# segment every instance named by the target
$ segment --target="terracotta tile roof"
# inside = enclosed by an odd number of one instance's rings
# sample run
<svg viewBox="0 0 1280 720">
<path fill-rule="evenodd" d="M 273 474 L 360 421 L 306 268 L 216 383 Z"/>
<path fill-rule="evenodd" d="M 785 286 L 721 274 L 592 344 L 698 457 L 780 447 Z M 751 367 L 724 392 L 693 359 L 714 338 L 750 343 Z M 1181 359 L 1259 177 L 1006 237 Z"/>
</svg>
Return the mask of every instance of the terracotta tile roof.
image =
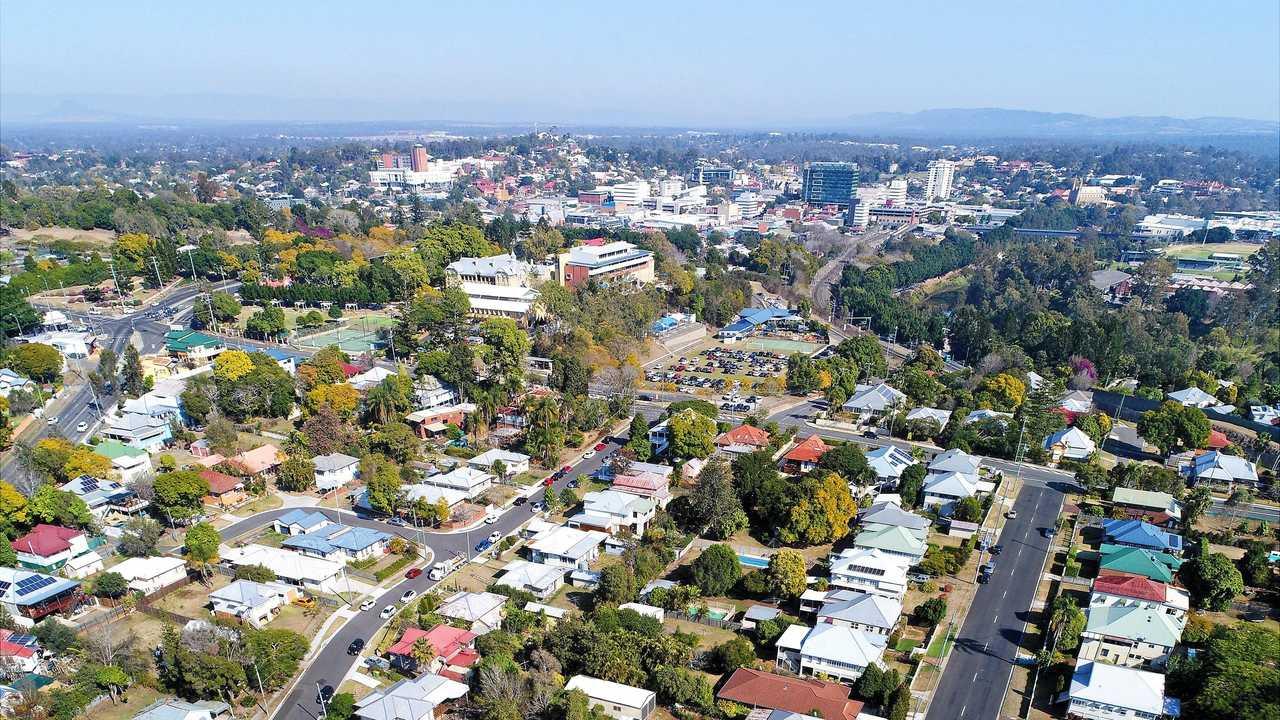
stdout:
<svg viewBox="0 0 1280 720">
<path fill-rule="evenodd" d="M 742 424 L 718 436 L 715 441 L 718 446 L 737 445 L 746 445 L 758 447 L 768 447 L 770 436 L 766 431 L 756 427 Z"/>
<path fill-rule="evenodd" d="M 784 459 L 793 462 L 816 462 L 827 452 L 833 448 L 825 443 L 819 435 L 815 434 L 803 440 L 785 454 Z"/>
<path fill-rule="evenodd" d="M 284 456 L 274 444 L 266 444 L 255 449 L 238 454 L 230 459 L 230 463 L 251 475 L 256 475 L 265 471 L 282 462 Z"/>
<path fill-rule="evenodd" d="M 70 540 L 82 534 L 80 531 L 64 527 L 46 524 L 37 524 L 28 534 L 11 541 L 11 547 L 16 551 L 44 557 L 48 557 L 70 549 Z"/>
<path fill-rule="evenodd" d="M 776 709 L 811 715 L 815 709 L 821 717 L 830 720 L 856 720 L 864 703 L 848 699 L 850 688 L 837 683 L 793 678 L 741 667 L 726 681 L 717 694 L 718 697 L 750 706 Z"/>
<path fill-rule="evenodd" d="M 1163 603 L 1167 596 L 1167 588 L 1165 584 L 1142 576 L 1116 573 L 1108 573 L 1104 572 L 1095 579 L 1093 590 L 1102 593 Z"/>
<path fill-rule="evenodd" d="M 1219 449 L 1227 447 L 1230 443 L 1230 441 L 1223 431 L 1215 430 L 1211 430 L 1210 435 L 1207 441 L 1207 447 L 1213 449 Z"/>
<path fill-rule="evenodd" d="M 211 470 L 205 470 L 200 473 L 200 477 L 204 479 L 209 483 L 211 495 L 220 495 L 234 490 L 237 486 L 242 485 L 242 479 Z"/>
</svg>

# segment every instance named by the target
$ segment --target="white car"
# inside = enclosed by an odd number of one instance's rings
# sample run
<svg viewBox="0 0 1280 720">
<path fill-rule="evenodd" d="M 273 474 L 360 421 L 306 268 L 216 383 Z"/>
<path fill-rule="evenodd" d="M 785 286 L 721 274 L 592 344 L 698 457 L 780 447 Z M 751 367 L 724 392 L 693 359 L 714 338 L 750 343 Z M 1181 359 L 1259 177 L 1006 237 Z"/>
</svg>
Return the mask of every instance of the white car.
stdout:
<svg viewBox="0 0 1280 720">
<path fill-rule="evenodd" d="M 52 426 L 56 425 L 59 421 L 59 418 L 56 416 L 51 416 L 46 421 L 47 425 Z"/>
<path fill-rule="evenodd" d="M 499 531 L 494 531 L 488 538 L 489 543 L 497 543 L 501 539 L 502 535 Z"/>
<path fill-rule="evenodd" d="M 380 614 L 380 618 L 385 619 L 389 618 L 396 613 L 396 609 L 394 605 L 389 605 L 384 607 Z"/>
<path fill-rule="evenodd" d="M 85 432 L 88 428 L 88 423 L 83 421 L 76 426 L 76 432 Z"/>
<path fill-rule="evenodd" d="M 495 514 L 491 514 L 486 516 L 483 520 L 484 524 L 493 524 L 497 522 L 500 518 L 500 516 Z"/>
<path fill-rule="evenodd" d="M 370 598 L 361 603 L 359 607 L 360 611 L 366 611 L 374 607 L 375 603 L 376 603 L 375 599 Z"/>
<path fill-rule="evenodd" d="M 589 459 L 595 456 L 595 450 L 588 450 L 582 455 L 582 459 Z"/>
<path fill-rule="evenodd" d="M 405 591 L 402 595 L 400 599 L 401 603 L 407 604 L 417 597 L 418 594 L 416 590 L 410 589 Z"/>
</svg>

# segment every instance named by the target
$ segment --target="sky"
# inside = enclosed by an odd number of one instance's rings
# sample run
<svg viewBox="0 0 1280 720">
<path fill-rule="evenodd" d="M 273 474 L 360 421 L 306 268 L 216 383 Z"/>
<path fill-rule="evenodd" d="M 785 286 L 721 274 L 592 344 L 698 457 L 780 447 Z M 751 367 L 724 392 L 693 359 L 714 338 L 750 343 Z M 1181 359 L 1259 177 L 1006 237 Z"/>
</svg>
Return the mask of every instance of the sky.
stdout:
<svg viewBox="0 0 1280 720">
<path fill-rule="evenodd" d="M 909 112 L 933 108 L 992 107 L 1098 115 L 1230 116 L 1271 121 L 1280 119 L 1280 3 L 1274 0 L 1010 2 L 711 1 L 604 2 L 471 0 L 467 2 L 290 1 L 197 3 L 136 1 L 39 3 L 0 0 L 0 111 L 11 116 L 102 112 L 231 120 L 430 120 L 732 125 L 820 122 L 868 112 Z"/>
</svg>

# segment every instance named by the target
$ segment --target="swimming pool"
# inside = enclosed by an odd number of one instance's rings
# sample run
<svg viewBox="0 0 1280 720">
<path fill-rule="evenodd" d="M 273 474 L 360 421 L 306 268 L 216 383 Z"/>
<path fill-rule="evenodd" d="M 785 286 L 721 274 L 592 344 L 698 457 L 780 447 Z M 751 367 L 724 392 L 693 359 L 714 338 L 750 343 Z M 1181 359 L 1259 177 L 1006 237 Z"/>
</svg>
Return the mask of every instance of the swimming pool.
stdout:
<svg viewBox="0 0 1280 720">
<path fill-rule="evenodd" d="M 737 556 L 741 565 L 752 568 L 761 569 L 767 568 L 769 564 L 769 559 L 764 557 L 749 555 L 739 553 Z"/>
</svg>

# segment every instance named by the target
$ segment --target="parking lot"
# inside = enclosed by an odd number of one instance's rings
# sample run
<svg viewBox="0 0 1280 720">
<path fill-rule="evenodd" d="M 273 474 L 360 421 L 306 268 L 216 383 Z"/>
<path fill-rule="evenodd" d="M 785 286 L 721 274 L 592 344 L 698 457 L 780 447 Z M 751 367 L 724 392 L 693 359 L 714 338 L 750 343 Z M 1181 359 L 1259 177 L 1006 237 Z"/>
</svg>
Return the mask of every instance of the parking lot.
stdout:
<svg viewBox="0 0 1280 720">
<path fill-rule="evenodd" d="M 702 395 L 739 392 L 744 395 L 777 393 L 785 389 L 785 374 L 788 355 L 778 352 L 726 346 L 712 340 L 695 347 L 687 349 L 683 355 L 673 357 L 661 366 L 646 370 L 645 381 L 653 386 L 674 391 L 690 392 Z M 743 400 L 735 400 L 734 404 L 745 404 Z M 750 408 L 728 408 L 745 411 Z"/>
</svg>

